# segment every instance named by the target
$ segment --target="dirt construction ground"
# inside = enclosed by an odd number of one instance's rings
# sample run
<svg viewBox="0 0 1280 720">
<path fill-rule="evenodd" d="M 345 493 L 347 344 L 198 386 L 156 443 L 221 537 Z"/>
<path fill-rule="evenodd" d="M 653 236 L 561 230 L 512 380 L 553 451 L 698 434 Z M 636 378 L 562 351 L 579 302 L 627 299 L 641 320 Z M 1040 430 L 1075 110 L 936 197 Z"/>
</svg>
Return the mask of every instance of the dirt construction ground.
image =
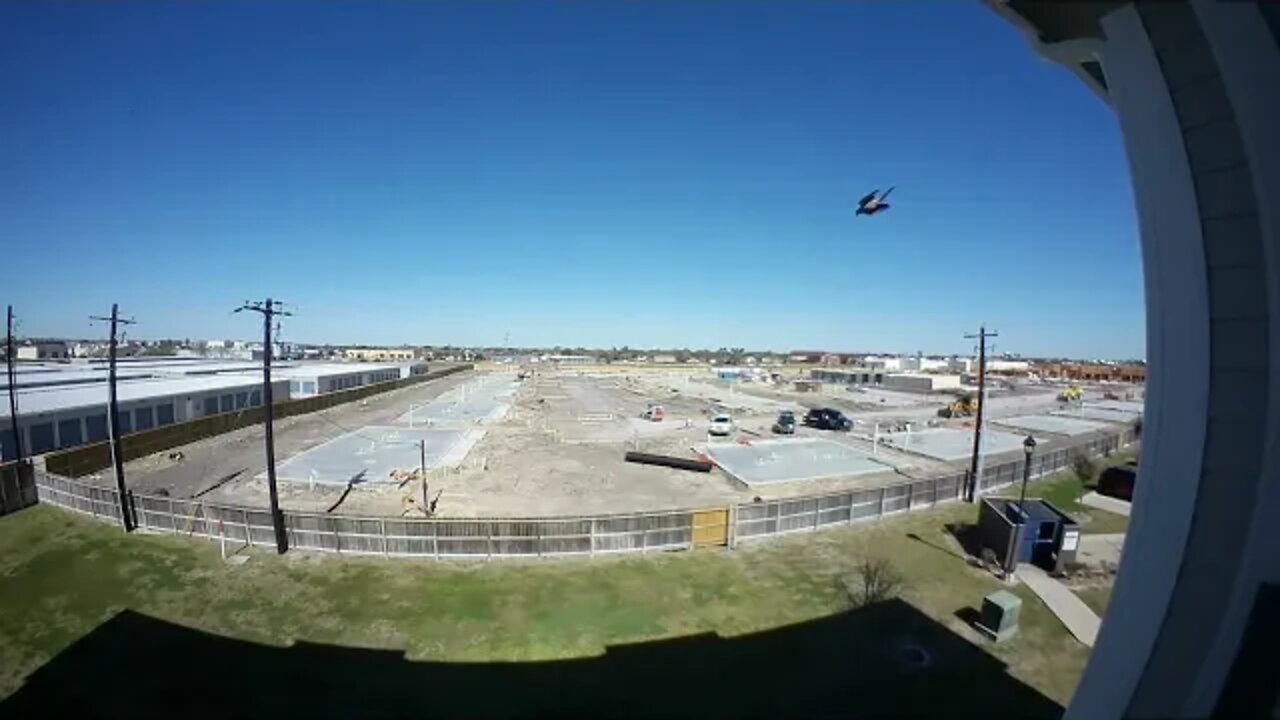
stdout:
<svg viewBox="0 0 1280 720">
<path fill-rule="evenodd" d="M 790 409 L 800 414 L 808 406 L 826 404 L 820 396 L 739 388 L 668 373 L 593 373 L 566 369 L 541 372 L 518 383 L 514 396 L 496 398 L 511 407 L 502 418 L 467 426 L 484 435 L 459 464 L 428 471 L 429 496 L 438 498 L 437 517 L 518 517 L 587 514 L 688 508 L 874 486 L 957 471 L 960 467 L 881 447 L 876 458 L 887 466 L 885 471 L 816 481 L 781 482 L 749 489 L 717 468 L 707 474 L 624 462 L 628 449 L 695 458 L 694 446 L 712 442 L 751 442 L 767 436 L 779 410 Z M 256 426 L 180 448 L 181 460 L 164 453 L 128 463 L 125 470 L 134 491 L 266 507 L 267 497 L 262 429 Z M 400 425 L 410 407 L 466 391 L 473 397 L 487 384 L 474 372 L 467 372 L 276 423 L 274 431 L 277 463 L 366 425 Z M 415 480 L 400 486 L 393 482 L 324 487 L 283 480 L 278 484 L 284 509 L 380 516 L 421 515 L 418 505 L 407 506 L 406 497 L 421 497 L 421 483 Z M 892 405 L 851 415 L 868 423 L 899 421 L 921 422 L 936 413 L 944 398 L 889 395 Z M 1005 409 L 992 397 L 992 414 L 1005 415 L 1053 408 L 1052 394 L 1020 396 Z M 710 413 L 730 410 L 738 429 L 729 439 L 710 439 L 707 434 Z M 860 424 L 853 433 L 829 433 L 799 427 L 798 436 L 822 436 L 869 452 Z M 667 416 L 659 423 L 639 417 L 652 404 L 661 404 Z"/>
</svg>

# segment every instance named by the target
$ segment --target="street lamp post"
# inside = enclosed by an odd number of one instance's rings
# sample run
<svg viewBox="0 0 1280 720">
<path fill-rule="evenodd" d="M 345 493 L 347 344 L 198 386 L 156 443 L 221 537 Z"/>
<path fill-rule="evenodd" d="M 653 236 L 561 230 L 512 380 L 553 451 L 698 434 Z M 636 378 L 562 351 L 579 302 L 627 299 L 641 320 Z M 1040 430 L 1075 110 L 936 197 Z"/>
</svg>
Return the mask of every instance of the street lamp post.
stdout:
<svg viewBox="0 0 1280 720">
<path fill-rule="evenodd" d="M 1019 518 L 1017 522 L 1018 531 L 1016 536 L 1018 541 L 1008 554 L 1005 571 L 1007 576 L 1012 577 L 1016 565 L 1016 557 L 1024 542 L 1026 520 L 1028 516 L 1025 509 L 1026 488 L 1029 481 L 1031 462 L 1036 444 L 1035 439 L 1029 434 L 1023 441 L 1024 459 L 1024 469 L 1018 505 Z"/>
<path fill-rule="evenodd" d="M 1024 460 L 1024 468 L 1019 503 L 1019 511 L 1024 513 L 1023 504 L 1025 500 L 1027 484 L 1029 480 L 1031 463 L 1032 458 L 1036 444 L 1035 440 L 1030 434 L 1023 440 Z"/>
</svg>

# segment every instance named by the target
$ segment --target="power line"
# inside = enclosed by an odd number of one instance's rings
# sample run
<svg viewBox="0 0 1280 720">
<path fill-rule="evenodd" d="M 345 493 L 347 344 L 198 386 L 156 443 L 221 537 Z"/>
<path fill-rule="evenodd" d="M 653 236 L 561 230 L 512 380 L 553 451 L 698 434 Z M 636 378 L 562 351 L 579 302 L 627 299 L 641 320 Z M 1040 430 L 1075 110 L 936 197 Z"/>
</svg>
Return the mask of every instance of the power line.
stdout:
<svg viewBox="0 0 1280 720">
<path fill-rule="evenodd" d="M 113 303 L 110 317 L 91 316 L 89 320 L 110 322 L 108 396 L 108 423 L 111 454 L 119 498 L 122 523 L 127 533 L 136 527 L 129 502 L 123 471 L 123 454 L 120 435 L 117 383 L 117 334 L 118 326 L 136 324 L 133 319 L 123 319 L 119 317 L 118 304 Z"/>
<path fill-rule="evenodd" d="M 276 317 L 293 315 L 282 308 L 283 304 L 268 297 L 265 302 L 259 303 L 246 302 L 233 311 L 237 313 L 246 310 L 259 313 L 263 316 L 264 339 L 263 346 L 263 388 L 265 441 L 270 509 L 278 552 L 282 554 L 288 550 L 288 540 L 279 504 L 277 487 L 273 437 L 273 398 L 271 380 L 272 330 L 272 322 Z"/>
</svg>

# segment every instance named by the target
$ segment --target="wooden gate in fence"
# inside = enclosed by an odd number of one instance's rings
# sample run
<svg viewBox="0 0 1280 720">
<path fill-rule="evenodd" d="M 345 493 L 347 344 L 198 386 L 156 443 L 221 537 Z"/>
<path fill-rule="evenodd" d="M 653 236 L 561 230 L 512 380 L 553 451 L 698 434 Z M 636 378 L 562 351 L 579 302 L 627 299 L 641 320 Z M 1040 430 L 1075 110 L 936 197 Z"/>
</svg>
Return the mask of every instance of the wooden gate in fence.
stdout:
<svg viewBox="0 0 1280 720">
<path fill-rule="evenodd" d="M 715 509 L 701 510 L 693 513 L 691 543 L 693 547 L 724 546 L 728 544 L 729 521 L 729 508 L 717 508 Z"/>
</svg>

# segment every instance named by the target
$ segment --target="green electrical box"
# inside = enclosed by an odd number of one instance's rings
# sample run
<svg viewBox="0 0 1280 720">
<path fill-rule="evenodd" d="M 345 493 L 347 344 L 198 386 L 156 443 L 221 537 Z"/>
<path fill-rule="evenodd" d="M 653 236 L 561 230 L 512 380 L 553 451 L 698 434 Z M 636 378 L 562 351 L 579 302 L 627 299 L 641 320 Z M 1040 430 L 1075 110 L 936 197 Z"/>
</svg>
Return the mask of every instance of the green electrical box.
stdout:
<svg viewBox="0 0 1280 720">
<path fill-rule="evenodd" d="M 979 626 L 998 642 L 1003 642 L 1016 634 L 1018 627 L 1018 618 L 1022 602 L 1018 596 L 1006 590 L 999 590 L 986 596 L 983 602 Z"/>
</svg>

